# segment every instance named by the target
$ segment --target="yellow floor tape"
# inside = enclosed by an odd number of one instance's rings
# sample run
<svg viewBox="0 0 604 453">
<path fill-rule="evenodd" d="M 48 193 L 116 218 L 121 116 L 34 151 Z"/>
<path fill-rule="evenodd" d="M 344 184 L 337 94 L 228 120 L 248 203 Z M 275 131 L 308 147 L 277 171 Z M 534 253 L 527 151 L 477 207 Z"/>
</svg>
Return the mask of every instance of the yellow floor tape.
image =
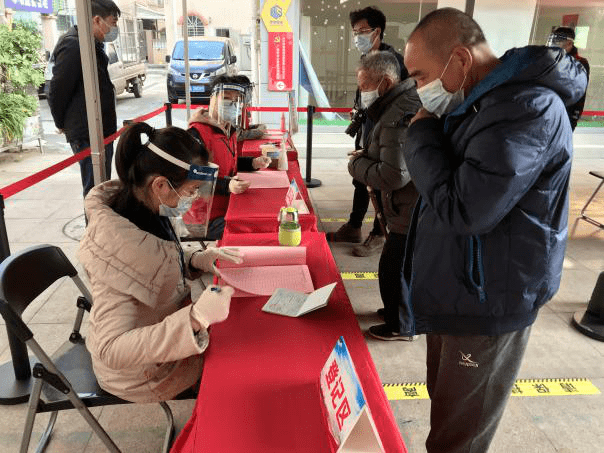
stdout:
<svg viewBox="0 0 604 453">
<path fill-rule="evenodd" d="M 344 280 L 373 280 L 378 279 L 378 273 L 376 272 L 342 272 L 340 277 Z"/>
<path fill-rule="evenodd" d="M 526 379 L 517 380 L 512 390 L 512 396 L 556 396 L 579 395 L 594 395 L 602 393 L 589 379 L 583 378 L 572 378 L 570 379 Z M 427 389 L 425 383 L 405 383 L 401 384 L 384 384 L 384 390 L 388 400 L 398 400 L 429 399 Z"/>
</svg>

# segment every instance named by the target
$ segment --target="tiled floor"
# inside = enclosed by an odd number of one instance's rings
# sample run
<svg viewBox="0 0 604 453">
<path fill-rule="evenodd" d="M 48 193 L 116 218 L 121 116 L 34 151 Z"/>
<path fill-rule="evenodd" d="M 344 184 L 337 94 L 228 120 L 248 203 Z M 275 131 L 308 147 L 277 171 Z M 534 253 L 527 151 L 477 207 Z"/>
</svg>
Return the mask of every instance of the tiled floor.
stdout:
<svg viewBox="0 0 604 453">
<path fill-rule="evenodd" d="M 604 270 L 604 232 L 584 222 L 579 222 L 569 241 L 560 291 L 541 312 L 535 324 L 519 377 L 528 379 L 585 377 L 604 391 L 604 344 L 583 336 L 570 325 L 571 314 L 585 308 L 599 273 Z M 596 395 L 556 397 L 514 397 L 510 401 L 490 451 L 495 453 L 522 452 L 547 453 L 601 451 L 604 444 L 604 396 Z M 5 214 L 11 250 L 15 251 L 34 244 L 51 243 L 60 246 L 74 262 L 77 243 L 73 238 L 80 235 L 82 206 L 78 168 L 73 167 L 7 200 Z M 343 135 L 322 134 L 320 128 L 315 135 L 313 177 L 322 180 L 323 185 L 310 191 L 316 211 L 322 219 L 346 218 L 351 205 L 352 187 L 347 173 L 344 143 L 349 143 Z M 94 410 L 119 446 L 126 452 L 155 452 L 161 449 L 164 426 L 163 413 L 158 405 L 129 405 Z M 72 321 L 64 314 L 72 314 L 76 291 L 71 282 L 63 282 L 46 291 L 26 312 L 24 317 L 36 335 L 51 351 L 65 340 Z M 367 342 L 383 382 L 388 383 L 421 382 L 425 380 L 425 339 L 421 337 L 415 342 L 382 342 L 368 338 Z M 604 131 L 581 131 L 574 135 L 577 148 L 571 183 L 571 227 L 583 203 L 597 184 L 597 180 L 587 174 L 589 169 L 604 169 L 604 155 L 598 145 L 604 135 Z M 60 416 L 48 452 L 101 452 L 105 449 L 78 414 L 72 411 Z M 429 429 L 429 400 L 392 401 L 392 408 L 409 451 L 413 453 L 425 451 L 423 445 Z M 15 157 L 0 156 L 0 187 L 67 157 L 63 148 L 43 155 L 31 152 Z M 345 284 L 362 330 L 379 321 L 375 311 L 381 304 L 376 280 L 348 280 Z M 0 452 L 12 452 L 17 450 L 25 416 L 25 405 L 0 407 Z M 350 254 L 351 244 L 333 244 L 332 251 L 341 271 L 375 272 L 379 257 L 357 258 Z M 194 402 L 171 402 L 178 427 L 182 427 L 190 415 Z M 5 330 L 0 329 L 0 365 L 10 360 Z M 324 231 L 335 230 L 342 223 L 322 221 L 320 227 Z M 604 213 L 604 193 L 593 206 L 593 213 Z M 305 133 L 299 133 L 295 140 L 303 158 Z M 41 415 L 36 425 L 37 436 L 42 430 L 48 417 Z M 367 233 L 371 226 L 367 222 L 363 228 Z"/>
</svg>

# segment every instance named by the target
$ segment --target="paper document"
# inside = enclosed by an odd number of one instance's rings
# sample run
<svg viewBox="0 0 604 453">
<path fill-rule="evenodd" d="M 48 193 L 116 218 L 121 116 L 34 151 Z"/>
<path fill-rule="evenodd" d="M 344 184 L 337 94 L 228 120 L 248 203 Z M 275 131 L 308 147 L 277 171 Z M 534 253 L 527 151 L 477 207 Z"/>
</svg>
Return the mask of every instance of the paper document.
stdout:
<svg viewBox="0 0 604 453">
<path fill-rule="evenodd" d="M 240 265 L 223 260 L 219 264 L 222 283 L 236 288 L 233 297 L 271 296 L 277 288 L 281 288 L 310 294 L 314 289 L 311 276 L 306 261 L 306 247 L 280 247 L 244 246 L 240 247 L 230 246 L 238 249 L 243 254 L 243 261 Z"/>
<path fill-rule="evenodd" d="M 262 309 L 263 311 L 292 317 L 296 317 L 300 316 L 327 305 L 329 298 L 337 283 L 332 283 L 316 290 L 309 295 L 281 288 L 277 289 Z"/>
<path fill-rule="evenodd" d="M 251 182 L 249 189 L 257 189 L 280 188 L 288 188 L 290 183 L 286 171 L 282 171 L 264 170 L 266 171 L 246 172 L 241 172 L 237 174 L 237 178 Z"/>
</svg>

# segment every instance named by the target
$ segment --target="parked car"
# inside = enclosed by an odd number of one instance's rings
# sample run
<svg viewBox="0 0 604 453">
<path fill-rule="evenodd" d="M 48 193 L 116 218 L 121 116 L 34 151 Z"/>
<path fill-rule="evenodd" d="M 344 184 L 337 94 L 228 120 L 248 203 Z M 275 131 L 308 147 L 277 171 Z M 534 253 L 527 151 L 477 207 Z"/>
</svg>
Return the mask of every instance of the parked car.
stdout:
<svg viewBox="0 0 604 453">
<path fill-rule="evenodd" d="M 223 74 L 236 75 L 238 71 L 236 55 L 234 55 L 232 42 L 229 38 L 219 37 L 193 37 L 189 40 L 189 66 L 190 88 L 191 98 L 198 102 L 208 102 L 211 94 L 210 87 L 215 77 Z M 169 65 L 167 75 L 167 87 L 168 99 L 170 103 L 178 103 L 178 99 L 185 99 L 185 76 L 184 41 L 179 39 L 175 44 L 171 55 L 166 56 L 166 61 Z"/>
<path fill-rule="evenodd" d="M 138 56 L 125 62 L 117 51 L 116 46 L 119 43 L 117 41 L 104 43 L 105 49 L 109 59 L 108 71 L 112 82 L 115 88 L 115 94 L 116 96 L 125 91 L 133 93 L 136 98 L 141 98 L 143 91 L 143 84 L 146 78 L 146 65 L 142 58 Z M 52 68 L 54 65 L 54 58 L 51 57 L 46 67 L 44 92 L 47 96 L 52 76 Z"/>
</svg>

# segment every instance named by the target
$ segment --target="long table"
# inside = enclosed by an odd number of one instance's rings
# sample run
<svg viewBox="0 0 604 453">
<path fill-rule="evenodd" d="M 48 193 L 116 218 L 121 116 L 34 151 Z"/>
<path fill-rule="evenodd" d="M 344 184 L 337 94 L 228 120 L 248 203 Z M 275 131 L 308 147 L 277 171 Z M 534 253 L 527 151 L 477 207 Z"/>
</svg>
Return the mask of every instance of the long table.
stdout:
<svg viewBox="0 0 604 453">
<path fill-rule="evenodd" d="M 341 279 L 340 274 L 323 233 L 318 232 L 303 230 L 301 246 L 307 246 L 307 262 L 315 288 L 338 282 L 327 306 L 299 318 L 290 318 L 262 312 L 261 308 L 267 301 L 267 297 L 233 298 L 228 320 L 210 327 L 210 345 L 204 355 L 204 368 L 198 397 L 192 416 L 175 442 L 171 453 L 285 453 L 308 453 L 335 452 L 337 447 L 329 431 L 322 407 L 319 378 L 321 369 L 339 337 L 344 336 L 386 453 L 406 453 L 406 449 Z M 230 200 L 227 223 L 221 246 L 278 245 L 276 230 L 241 234 L 229 223 L 229 214 L 239 214 L 230 220 L 238 219 L 243 205 Z M 262 195 L 265 202 L 277 194 L 267 191 Z"/>
</svg>

